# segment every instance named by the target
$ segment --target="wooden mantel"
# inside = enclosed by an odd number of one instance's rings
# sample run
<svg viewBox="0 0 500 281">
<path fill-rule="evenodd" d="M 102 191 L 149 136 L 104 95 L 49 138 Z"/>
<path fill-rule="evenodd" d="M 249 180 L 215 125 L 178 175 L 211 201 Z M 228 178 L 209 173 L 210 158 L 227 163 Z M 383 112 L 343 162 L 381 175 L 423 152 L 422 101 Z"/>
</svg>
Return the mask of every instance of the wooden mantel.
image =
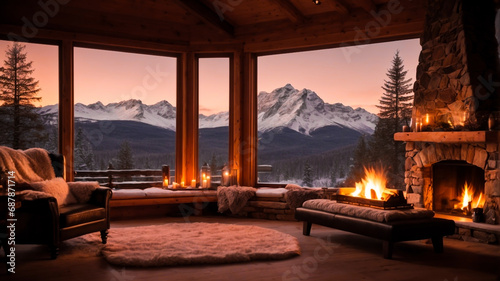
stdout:
<svg viewBox="0 0 500 281">
<path fill-rule="evenodd" d="M 411 142 L 419 142 L 442 143 L 483 143 L 500 142 L 500 131 L 461 131 L 459 132 L 402 132 L 394 134 L 394 140 L 398 141 Z"/>
</svg>

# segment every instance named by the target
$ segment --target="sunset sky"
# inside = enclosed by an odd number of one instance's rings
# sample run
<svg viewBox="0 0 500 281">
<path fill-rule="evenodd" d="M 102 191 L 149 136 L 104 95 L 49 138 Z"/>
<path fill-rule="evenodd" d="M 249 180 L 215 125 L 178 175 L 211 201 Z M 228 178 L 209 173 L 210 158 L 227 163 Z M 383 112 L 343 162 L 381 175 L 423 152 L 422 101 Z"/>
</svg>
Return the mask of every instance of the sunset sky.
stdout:
<svg viewBox="0 0 500 281">
<path fill-rule="evenodd" d="M 339 102 L 354 107 L 362 107 L 373 113 L 379 113 L 375 106 L 383 92 L 381 88 L 395 53 L 398 49 L 408 71 L 407 78 L 415 79 L 415 74 L 420 48 L 418 39 L 408 40 L 351 47 L 258 57 L 258 91 L 271 91 L 288 83 L 298 89 L 307 88 L 313 90 L 326 102 L 335 103 Z M 161 100 L 167 100 L 175 106 L 175 89 L 176 85 L 175 58 L 81 48 L 75 48 L 75 102 L 88 104 L 100 101 L 105 104 L 133 98 L 142 100 L 146 104 L 153 104 Z M 228 110 L 229 78 L 229 60 L 225 58 L 200 59 L 200 113 L 209 114 Z M 57 46 L 34 44 L 27 44 L 28 60 L 33 61 L 34 77 L 40 81 L 42 105 L 56 104 L 58 100 L 58 61 Z M 13 43 L 6 41 L 0 41 L 0 55 L 3 63 L 7 46 Z"/>
</svg>

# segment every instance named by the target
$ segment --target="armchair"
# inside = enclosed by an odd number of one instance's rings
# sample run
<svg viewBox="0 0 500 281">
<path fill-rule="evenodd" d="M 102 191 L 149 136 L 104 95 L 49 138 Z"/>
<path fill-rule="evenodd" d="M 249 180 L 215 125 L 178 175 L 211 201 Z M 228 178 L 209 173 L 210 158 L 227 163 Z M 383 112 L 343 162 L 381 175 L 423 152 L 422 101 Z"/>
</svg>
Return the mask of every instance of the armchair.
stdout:
<svg viewBox="0 0 500 281">
<path fill-rule="evenodd" d="M 61 204 L 59 197 L 39 192 L 19 191 L 20 186 L 36 186 L 34 182 L 22 182 L 23 179 L 16 178 L 16 187 L 16 205 L 15 216 L 16 220 L 15 240 L 16 244 L 44 244 L 49 246 L 51 258 L 55 259 L 58 254 L 60 243 L 65 240 L 96 231 L 100 231 L 103 245 L 107 242 L 107 234 L 110 227 L 109 212 L 109 201 L 111 197 L 111 189 L 103 187 L 98 187 L 97 183 L 89 190 L 87 194 L 68 204 Z M 50 155 L 45 150 L 46 158 L 42 161 L 45 165 L 34 165 L 39 169 L 50 169 L 55 178 L 42 178 L 48 184 L 58 176 L 62 176 L 64 172 L 64 158 L 59 155 Z M 6 222 L 7 214 L 7 194 L 0 196 L 0 240 L 6 254 L 7 252 L 7 227 L 2 222 Z M 10 161 L 5 159 L 5 151 L 16 157 L 24 157 L 27 151 L 15 151 L 9 148 L 0 147 L 0 171 L 10 171 L 16 169 L 16 166 L 9 165 Z M 67 183 L 71 194 L 77 188 L 79 183 Z M 26 171 L 19 169 L 15 174 L 26 179 Z"/>
</svg>

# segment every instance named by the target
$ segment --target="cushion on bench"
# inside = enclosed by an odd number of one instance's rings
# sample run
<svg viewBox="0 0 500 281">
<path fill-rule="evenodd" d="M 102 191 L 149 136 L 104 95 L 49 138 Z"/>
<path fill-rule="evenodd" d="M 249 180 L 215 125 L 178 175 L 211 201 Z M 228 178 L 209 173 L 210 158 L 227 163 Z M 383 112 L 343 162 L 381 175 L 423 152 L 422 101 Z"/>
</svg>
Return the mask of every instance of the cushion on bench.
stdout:
<svg viewBox="0 0 500 281">
<path fill-rule="evenodd" d="M 408 209 L 386 210 L 340 203 L 326 199 L 315 199 L 304 202 L 303 207 L 305 208 L 322 211 L 335 214 L 339 214 L 347 216 L 379 222 L 387 222 L 403 220 L 424 219 L 432 218 L 434 215 L 434 211 L 423 209 Z"/>
</svg>

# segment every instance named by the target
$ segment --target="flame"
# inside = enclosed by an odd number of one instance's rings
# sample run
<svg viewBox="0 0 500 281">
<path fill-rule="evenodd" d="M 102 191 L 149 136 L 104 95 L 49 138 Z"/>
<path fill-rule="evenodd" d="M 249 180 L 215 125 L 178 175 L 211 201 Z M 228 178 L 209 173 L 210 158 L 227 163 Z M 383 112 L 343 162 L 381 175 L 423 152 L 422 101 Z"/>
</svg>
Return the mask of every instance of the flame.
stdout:
<svg viewBox="0 0 500 281">
<path fill-rule="evenodd" d="M 468 183 L 465 183 L 464 187 L 462 190 L 462 209 L 467 208 L 469 204 L 469 202 L 472 202 L 472 196 L 473 192 L 472 187 L 469 187 Z"/>
<path fill-rule="evenodd" d="M 361 181 L 355 183 L 356 190 L 349 196 L 357 197 L 361 197 L 369 199 L 382 200 L 388 196 L 384 195 L 391 194 L 395 193 L 391 191 L 386 188 L 387 180 L 385 176 L 385 172 L 381 169 L 369 168 L 364 167 L 365 177 Z"/>
<path fill-rule="evenodd" d="M 484 198 L 482 193 L 476 198 L 474 198 L 474 195 L 475 191 L 473 187 L 466 182 L 463 189 L 462 190 L 462 209 L 467 209 L 469 205 L 469 203 L 476 208 L 483 208 L 485 202 L 485 198 Z"/>
</svg>

